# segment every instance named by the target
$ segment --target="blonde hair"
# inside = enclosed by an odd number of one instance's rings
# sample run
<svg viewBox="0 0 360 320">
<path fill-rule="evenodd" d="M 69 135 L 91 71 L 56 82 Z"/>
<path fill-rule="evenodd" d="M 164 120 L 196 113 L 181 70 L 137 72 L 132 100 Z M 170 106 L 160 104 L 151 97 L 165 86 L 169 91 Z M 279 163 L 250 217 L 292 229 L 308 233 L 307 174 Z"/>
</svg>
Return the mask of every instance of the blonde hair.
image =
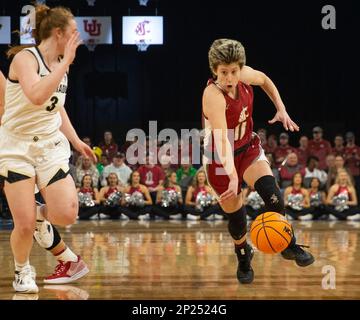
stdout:
<svg viewBox="0 0 360 320">
<path fill-rule="evenodd" d="M 230 39 L 216 39 L 212 44 L 209 50 L 208 55 L 210 69 L 214 77 L 216 77 L 216 71 L 219 64 L 226 64 L 237 63 L 240 67 L 240 69 L 245 65 L 246 61 L 245 49 L 243 45 L 239 41 Z"/>
<path fill-rule="evenodd" d="M 32 35 L 35 40 L 35 45 L 22 45 L 11 47 L 6 53 L 8 58 L 12 57 L 23 49 L 28 47 L 32 47 L 36 45 L 39 45 L 41 41 L 46 39 L 50 37 L 51 33 L 54 28 L 59 28 L 64 31 L 66 27 L 69 23 L 69 20 L 74 18 L 73 14 L 71 13 L 70 9 L 59 6 L 58 7 L 50 8 L 48 6 L 41 4 L 35 5 L 35 29 L 32 30 Z"/>
<path fill-rule="evenodd" d="M 194 189 L 198 188 L 198 177 L 200 173 L 203 173 L 205 176 L 205 180 L 204 184 L 207 186 L 209 186 L 205 170 L 201 168 L 196 172 L 196 173 L 194 177 L 193 176 L 193 180 L 192 185 Z"/>
<path fill-rule="evenodd" d="M 347 177 L 347 180 L 346 185 L 349 187 L 354 187 L 353 183 L 352 182 L 351 178 L 348 172 L 344 169 L 338 169 L 335 181 L 335 184 L 339 184 L 340 180 L 340 175 L 341 173 L 345 173 Z"/>
</svg>

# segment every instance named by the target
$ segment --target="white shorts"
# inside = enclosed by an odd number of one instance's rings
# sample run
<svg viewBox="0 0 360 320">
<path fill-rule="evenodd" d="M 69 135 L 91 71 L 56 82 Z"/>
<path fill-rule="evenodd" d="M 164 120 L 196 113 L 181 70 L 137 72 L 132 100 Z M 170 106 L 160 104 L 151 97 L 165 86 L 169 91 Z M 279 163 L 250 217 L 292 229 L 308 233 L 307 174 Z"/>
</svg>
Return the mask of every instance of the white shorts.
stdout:
<svg viewBox="0 0 360 320">
<path fill-rule="evenodd" d="M 50 182 L 54 182 L 58 177 L 61 178 L 69 172 L 70 144 L 62 132 L 59 131 L 51 136 L 44 137 L 38 136 L 31 137 L 27 136 L 21 136 L 8 131 L 4 127 L 0 127 L 0 176 L 11 183 L 33 177 L 36 177 L 36 183 L 39 190 L 47 186 Z"/>
</svg>

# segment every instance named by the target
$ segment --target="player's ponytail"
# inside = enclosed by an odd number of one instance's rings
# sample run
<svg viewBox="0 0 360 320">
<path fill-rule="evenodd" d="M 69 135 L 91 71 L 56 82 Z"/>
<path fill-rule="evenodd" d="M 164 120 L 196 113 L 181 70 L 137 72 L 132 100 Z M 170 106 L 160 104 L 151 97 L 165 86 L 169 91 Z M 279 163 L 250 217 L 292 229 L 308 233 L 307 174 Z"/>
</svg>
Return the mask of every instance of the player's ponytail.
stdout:
<svg viewBox="0 0 360 320">
<path fill-rule="evenodd" d="M 49 8 L 49 7 L 43 4 L 39 4 L 35 6 L 35 27 L 32 31 L 32 35 L 35 40 L 35 44 L 27 45 L 22 45 L 11 47 L 6 53 L 8 58 L 12 58 L 16 54 L 25 48 L 34 46 L 39 45 L 41 41 L 46 39 L 50 37 L 51 33 L 54 28 L 59 28 L 64 31 L 69 22 L 69 20 L 74 18 L 74 17 L 70 10 L 66 8 L 62 7 Z"/>
</svg>

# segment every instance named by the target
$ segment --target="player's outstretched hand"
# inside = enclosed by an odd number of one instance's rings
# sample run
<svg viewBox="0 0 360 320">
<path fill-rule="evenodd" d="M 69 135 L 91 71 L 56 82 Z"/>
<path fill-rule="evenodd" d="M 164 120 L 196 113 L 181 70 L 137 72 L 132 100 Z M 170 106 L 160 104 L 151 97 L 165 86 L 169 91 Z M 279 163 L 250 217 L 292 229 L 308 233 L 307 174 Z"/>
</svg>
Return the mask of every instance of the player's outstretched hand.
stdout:
<svg viewBox="0 0 360 320">
<path fill-rule="evenodd" d="M 290 117 L 286 111 L 278 111 L 275 115 L 273 119 L 268 121 L 269 124 L 272 124 L 278 121 L 282 122 L 283 125 L 286 131 L 290 130 L 291 131 L 299 131 L 299 127 Z"/>
<path fill-rule="evenodd" d="M 73 147 L 82 155 L 89 158 L 93 160 L 94 163 L 97 163 L 97 159 L 96 155 L 95 155 L 90 147 L 82 141 L 80 139 L 77 143 L 73 144 Z"/>
</svg>

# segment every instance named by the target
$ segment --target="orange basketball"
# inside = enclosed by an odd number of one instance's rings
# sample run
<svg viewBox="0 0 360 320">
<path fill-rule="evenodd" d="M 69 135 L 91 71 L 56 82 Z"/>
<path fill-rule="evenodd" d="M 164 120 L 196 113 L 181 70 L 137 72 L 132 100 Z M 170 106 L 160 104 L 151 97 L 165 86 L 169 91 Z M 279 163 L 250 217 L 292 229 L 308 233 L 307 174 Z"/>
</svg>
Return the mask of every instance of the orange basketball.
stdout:
<svg viewBox="0 0 360 320">
<path fill-rule="evenodd" d="M 250 231 L 250 235 L 252 243 L 261 251 L 265 253 L 270 253 L 272 254 L 280 252 L 287 248 L 287 247 L 290 242 L 293 235 L 293 230 L 290 224 L 283 215 L 275 212 L 267 212 L 260 215 L 255 219 L 251 225 Z"/>
</svg>

